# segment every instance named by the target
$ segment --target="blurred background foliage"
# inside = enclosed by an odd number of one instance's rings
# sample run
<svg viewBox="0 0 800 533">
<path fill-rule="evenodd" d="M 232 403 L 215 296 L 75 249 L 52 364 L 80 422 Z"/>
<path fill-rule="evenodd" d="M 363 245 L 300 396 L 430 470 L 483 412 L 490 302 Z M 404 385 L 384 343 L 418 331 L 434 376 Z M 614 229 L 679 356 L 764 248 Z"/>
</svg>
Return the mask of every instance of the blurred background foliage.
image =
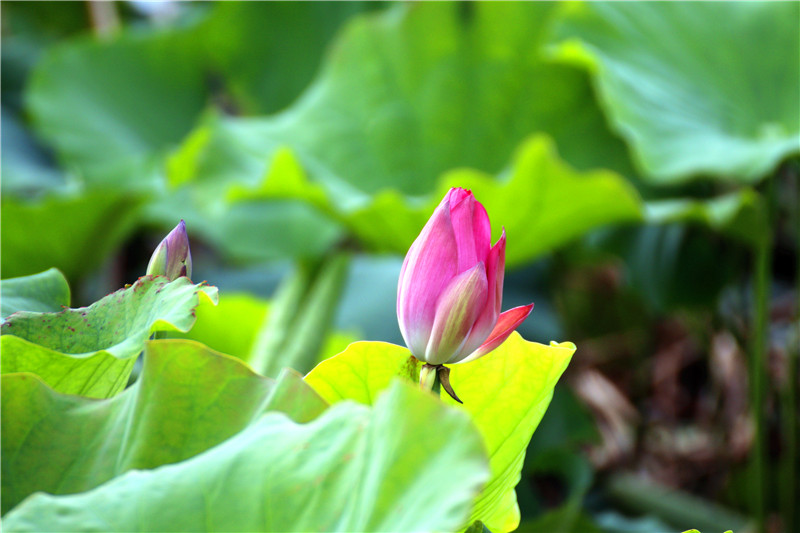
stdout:
<svg viewBox="0 0 800 533">
<path fill-rule="evenodd" d="M 200 308 L 198 325 L 188 336 L 245 359 L 272 376 L 285 364 L 306 372 L 322 354 L 334 353 L 355 337 L 401 343 L 395 316 L 396 281 L 403 255 L 446 190 L 455 185 L 471 188 L 490 214 L 497 237 L 502 226 L 508 234 L 506 308 L 534 300 L 535 312 L 519 330 L 532 341 L 572 340 L 580 349 L 530 447 L 518 492 L 524 531 L 661 531 L 679 528 L 796 530 L 797 473 L 798 241 L 798 180 L 800 145 L 800 6 L 796 3 L 584 3 L 162 2 L 3 2 L 2 14 L 2 276 L 8 278 L 59 268 L 71 283 L 73 305 L 84 305 L 141 276 L 153 247 L 183 217 L 192 241 L 195 280 L 206 279 L 223 291 L 219 308 Z"/>
</svg>

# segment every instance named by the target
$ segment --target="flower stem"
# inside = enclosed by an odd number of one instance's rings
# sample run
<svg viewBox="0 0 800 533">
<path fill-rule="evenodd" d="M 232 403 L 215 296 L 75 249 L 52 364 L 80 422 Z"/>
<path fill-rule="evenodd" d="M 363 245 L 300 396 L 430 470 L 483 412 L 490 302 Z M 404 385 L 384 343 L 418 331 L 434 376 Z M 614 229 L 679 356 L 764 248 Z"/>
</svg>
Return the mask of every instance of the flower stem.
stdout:
<svg viewBox="0 0 800 533">
<path fill-rule="evenodd" d="M 293 368 L 301 372 L 306 372 L 311 369 L 316 361 L 323 342 L 330 328 L 349 269 L 349 253 L 337 252 L 315 263 L 299 263 L 294 273 L 285 280 L 274 297 L 270 309 L 254 341 L 248 361 L 255 370 L 264 376 L 276 377 L 284 367 Z"/>
<path fill-rule="evenodd" d="M 751 496 L 757 531 L 764 532 L 766 523 L 765 490 L 769 485 L 767 478 L 768 472 L 766 465 L 766 433 L 764 410 L 766 406 L 765 395 L 766 376 L 765 367 L 767 363 L 769 331 L 769 296 L 771 284 L 771 268 L 772 234 L 774 206 L 774 177 L 768 179 L 765 193 L 764 212 L 764 232 L 754 250 L 755 267 L 754 292 L 754 319 L 751 350 L 750 369 L 751 397 L 755 430 L 751 463 Z"/>
<path fill-rule="evenodd" d="M 108 39 L 120 31 L 120 20 L 115 2 L 106 2 L 93 0 L 89 0 L 87 4 L 91 25 L 96 35 L 101 38 Z"/>
<path fill-rule="evenodd" d="M 769 281 L 769 245 L 763 241 L 756 250 L 755 309 L 754 317 L 755 321 L 754 327 L 750 374 L 751 380 L 751 397 L 755 430 L 752 454 L 752 469 L 751 474 L 753 509 L 756 520 L 758 531 L 764 531 L 765 523 L 765 497 L 764 493 L 766 472 L 765 465 L 765 443 L 764 396 L 765 368 L 767 351 L 766 346 L 768 293 Z M 770 239 L 765 237 L 765 242 Z"/>
<path fill-rule="evenodd" d="M 430 365 L 426 363 L 422 367 L 420 371 L 420 388 L 423 390 L 429 390 L 437 396 L 440 396 L 441 384 L 438 371 L 438 366 L 434 365 Z"/>
<path fill-rule="evenodd" d="M 797 440 L 798 434 L 797 407 L 798 358 L 800 360 L 800 253 L 797 259 L 796 281 L 795 324 L 794 338 L 789 341 L 792 345 L 786 347 L 786 380 L 781 396 L 783 423 L 782 433 L 784 437 L 782 459 L 780 468 L 781 476 L 781 500 L 783 527 L 785 531 L 797 531 L 795 506 L 797 501 L 797 481 L 796 474 L 798 470 Z M 787 166 L 785 169 L 789 190 L 795 190 L 793 201 L 794 205 L 792 210 L 797 250 L 800 251 L 800 177 L 797 166 Z"/>
</svg>

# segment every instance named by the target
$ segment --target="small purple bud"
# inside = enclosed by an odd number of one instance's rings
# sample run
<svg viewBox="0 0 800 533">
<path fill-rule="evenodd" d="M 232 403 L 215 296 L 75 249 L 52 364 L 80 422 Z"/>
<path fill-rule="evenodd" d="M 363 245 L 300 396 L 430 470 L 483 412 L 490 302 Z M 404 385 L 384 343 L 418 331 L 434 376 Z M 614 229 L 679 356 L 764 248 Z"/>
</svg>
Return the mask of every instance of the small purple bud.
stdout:
<svg viewBox="0 0 800 533">
<path fill-rule="evenodd" d="M 192 263 L 187 232 L 184 221 L 182 219 L 179 224 L 163 239 L 154 252 L 149 262 L 146 273 L 150 275 L 158 275 L 165 276 L 171 281 L 183 276 L 190 278 L 192 271 Z"/>
</svg>

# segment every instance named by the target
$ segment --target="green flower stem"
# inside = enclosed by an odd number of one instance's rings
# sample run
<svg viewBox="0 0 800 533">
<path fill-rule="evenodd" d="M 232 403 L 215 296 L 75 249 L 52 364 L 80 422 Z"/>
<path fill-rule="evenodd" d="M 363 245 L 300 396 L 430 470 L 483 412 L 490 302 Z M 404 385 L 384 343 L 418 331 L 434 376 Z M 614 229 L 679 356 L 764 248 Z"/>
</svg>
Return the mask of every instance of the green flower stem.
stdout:
<svg viewBox="0 0 800 533">
<path fill-rule="evenodd" d="M 423 365 L 420 371 L 420 388 L 424 390 L 431 390 L 436 396 L 440 396 L 441 388 L 441 383 L 439 378 L 438 367 L 433 365 L 423 364 Z"/>
<path fill-rule="evenodd" d="M 275 377 L 285 366 L 304 373 L 311 369 L 317 361 L 318 354 L 330 328 L 348 271 L 349 253 L 336 253 L 315 264 L 302 264 L 281 286 L 254 344 L 248 361 L 255 370 L 265 376 Z"/>
<path fill-rule="evenodd" d="M 797 440 L 799 428 L 797 422 L 797 397 L 798 361 L 800 354 L 800 254 L 797 261 L 796 284 L 795 334 L 793 346 L 788 346 L 786 352 L 787 356 L 786 383 L 781 395 L 783 422 L 784 449 L 780 471 L 781 475 L 781 501 L 783 529 L 787 531 L 797 531 L 795 508 L 797 500 L 797 481 L 796 474 L 798 469 Z M 787 168 L 788 185 L 795 193 L 793 210 L 795 235 L 797 241 L 797 249 L 800 250 L 800 178 L 797 167 Z"/>
<path fill-rule="evenodd" d="M 108 39 L 119 33 L 121 25 L 119 16 L 115 2 L 109 2 L 89 1 L 87 3 L 92 27 L 97 37 L 104 39 Z"/>
<path fill-rule="evenodd" d="M 610 499 L 627 509 L 638 514 L 652 515 L 670 524 L 678 525 L 689 524 L 696 527 L 698 531 L 726 531 L 731 530 L 735 532 L 752 531 L 753 526 L 748 517 L 742 516 L 737 512 L 688 493 L 645 481 L 633 474 L 625 473 L 612 473 L 604 484 Z"/>
<path fill-rule="evenodd" d="M 751 403 L 753 411 L 755 431 L 752 454 L 751 471 L 751 480 L 753 511 L 759 531 L 764 531 L 765 522 L 764 493 L 766 472 L 764 455 L 765 449 L 764 394 L 766 354 L 766 338 L 768 306 L 767 294 L 769 285 L 769 238 L 765 237 L 763 242 L 758 245 L 755 256 L 755 280 L 754 317 L 755 321 L 751 351 L 750 369 L 751 383 Z"/>
<path fill-rule="evenodd" d="M 783 523 L 785 531 L 796 531 L 796 524 L 795 507 L 797 503 L 797 482 L 796 473 L 798 469 L 797 444 L 798 429 L 797 418 L 797 392 L 798 368 L 797 361 L 800 356 L 800 321 L 798 321 L 795 332 L 795 346 L 787 349 L 787 368 L 786 385 L 781 396 L 782 403 L 784 438 L 784 451 L 780 470 L 781 474 L 781 504 L 783 511 Z M 800 306 L 800 294 L 798 294 L 798 306 Z"/>
<path fill-rule="evenodd" d="M 766 377 L 765 372 L 768 336 L 769 294 L 771 282 L 772 218 L 774 195 L 774 178 L 767 180 L 767 189 L 765 193 L 764 225 L 765 231 L 755 248 L 754 310 L 753 315 L 754 319 L 750 363 L 751 403 L 753 411 L 755 433 L 752 452 L 751 469 L 752 509 L 758 531 L 765 531 L 765 489 L 768 485 L 765 451 L 765 422 L 764 418 Z"/>
<path fill-rule="evenodd" d="M 310 287 L 299 313 L 295 320 L 283 351 L 273 362 L 271 376 L 276 377 L 285 366 L 303 373 L 310 371 L 318 361 L 321 348 L 331 329 L 335 313 L 338 308 L 345 281 L 349 272 L 350 256 L 347 252 L 340 252 L 324 259 L 315 274 L 313 283 Z"/>
<path fill-rule="evenodd" d="M 312 270 L 306 265 L 298 264 L 294 272 L 283 281 L 272 300 L 270 309 L 258 333 L 248 358 L 248 361 L 252 368 L 263 375 L 269 370 L 270 362 L 281 349 L 285 342 L 293 320 L 301 306 L 304 294 L 312 281 Z"/>
</svg>

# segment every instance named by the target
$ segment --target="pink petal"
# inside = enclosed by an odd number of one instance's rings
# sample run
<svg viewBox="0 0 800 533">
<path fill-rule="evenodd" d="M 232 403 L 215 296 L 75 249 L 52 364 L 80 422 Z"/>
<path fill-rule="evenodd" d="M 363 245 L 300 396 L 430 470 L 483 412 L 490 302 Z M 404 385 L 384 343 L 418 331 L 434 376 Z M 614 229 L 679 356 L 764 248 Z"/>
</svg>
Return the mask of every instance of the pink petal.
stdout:
<svg viewBox="0 0 800 533">
<path fill-rule="evenodd" d="M 479 348 L 492 332 L 498 320 L 502 302 L 506 238 L 504 229 L 501 237 L 489 253 L 487 267 L 488 293 L 486 305 L 476 321 L 462 352 L 468 354 Z"/>
<path fill-rule="evenodd" d="M 473 226 L 475 203 L 474 196 L 468 191 L 464 191 L 465 195 L 460 193 L 464 189 L 454 189 L 450 196 L 459 200 L 450 204 L 450 213 L 458 251 L 458 272 L 460 273 L 468 270 L 474 267 L 479 260 L 478 254 L 475 244 L 475 235 L 473 230 Z"/>
<path fill-rule="evenodd" d="M 413 354 L 419 357 L 424 355 L 436 315 L 436 304 L 443 290 L 457 273 L 457 249 L 451 221 L 448 197 L 445 197 L 434 212 L 406 256 L 400 275 L 398 286 L 397 314 L 401 333 L 407 345 Z"/>
<path fill-rule="evenodd" d="M 487 263 L 487 275 L 489 270 L 488 265 L 488 255 L 491 248 L 491 227 L 489 218 L 485 208 L 481 203 L 476 200 L 475 203 L 473 219 L 473 231 L 474 235 L 476 252 L 479 260 Z"/>
<path fill-rule="evenodd" d="M 504 280 L 505 262 L 506 240 L 505 228 L 503 228 L 501 235 L 494 247 L 490 250 L 489 259 L 487 265 L 487 279 L 495 281 L 490 288 L 490 294 L 494 299 L 489 301 L 494 307 L 495 313 L 500 314 L 502 302 Z"/>
<path fill-rule="evenodd" d="M 528 317 L 535 304 L 529 304 L 529 305 L 517 307 L 500 314 L 496 325 L 486 341 L 475 351 L 459 361 L 451 361 L 465 363 L 477 359 L 489 353 L 501 345 L 520 324 Z"/>
<path fill-rule="evenodd" d="M 447 362 L 461 350 L 476 319 L 485 305 L 488 291 L 485 268 L 483 263 L 479 263 L 471 269 L 455 277 L 441 295 L 437 304 L 437 312 L 425 354 L 425 361 L 430 364 L 442 364 Z"/>
<path fill-rule="evenodd" d="M 446 195 L 446 199 L 449 201 L 451 208 L 457 205 L 462 201 L 469 196 L 471 196 L 471 192 L 460 187 L 452 187 Z"/>
</svg>

